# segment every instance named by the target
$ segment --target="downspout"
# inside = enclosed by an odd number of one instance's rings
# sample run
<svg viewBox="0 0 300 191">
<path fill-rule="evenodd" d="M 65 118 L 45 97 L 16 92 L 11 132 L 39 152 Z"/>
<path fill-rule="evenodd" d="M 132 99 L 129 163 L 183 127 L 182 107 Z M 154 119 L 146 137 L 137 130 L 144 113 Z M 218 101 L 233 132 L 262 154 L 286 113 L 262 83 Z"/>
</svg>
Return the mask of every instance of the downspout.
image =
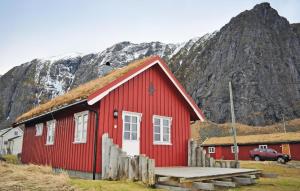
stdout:
<svg viewBox="0 0 300 191">
<path fill-rule="evenodd" d="M 96 124 L 95 125 L 94 143 L 94 150 L 93 165 L 93 180 L 95 180 L 96 173 L 96 169 L 97 153 L 98 137 L 98 125 L 99 127 L 98 122 L 99 115 L 98 111 L 88 108 L 88 110 L 94 113 L 95 113 Z"/>
</svg>

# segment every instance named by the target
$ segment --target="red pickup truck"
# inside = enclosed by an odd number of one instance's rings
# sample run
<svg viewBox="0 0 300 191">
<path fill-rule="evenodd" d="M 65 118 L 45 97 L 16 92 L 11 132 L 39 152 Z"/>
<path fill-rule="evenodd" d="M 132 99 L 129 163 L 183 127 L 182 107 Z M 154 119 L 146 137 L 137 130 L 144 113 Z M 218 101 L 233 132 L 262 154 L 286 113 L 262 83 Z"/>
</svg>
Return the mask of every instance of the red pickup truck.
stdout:
<svg viewBox="0 0 300 191">
<path fill-rule="evenodd" d="M 273 149 L 264 149 L 256 148 L 250 151 L 250 157 L 256 161 L 267 160 L 275 161 L 277 160 L 278 162 L 283 164 L 291 160 L 291 158 L 290 156 L 286 154 L 280 153 Z"/>
</svg>

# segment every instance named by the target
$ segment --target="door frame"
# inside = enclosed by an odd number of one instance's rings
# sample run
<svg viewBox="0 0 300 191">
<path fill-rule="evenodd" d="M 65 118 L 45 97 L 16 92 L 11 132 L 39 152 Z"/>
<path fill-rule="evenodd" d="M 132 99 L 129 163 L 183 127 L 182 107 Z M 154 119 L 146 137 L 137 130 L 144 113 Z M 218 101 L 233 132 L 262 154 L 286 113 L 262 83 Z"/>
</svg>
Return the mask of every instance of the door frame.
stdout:
<svg viewBox="0 0 300 191">
<path fill-rule="evenodd" d="M 125 130 L 124 125 L 125 120 L 123 119 L 125 119 L 125 115 L 133 116 L 137 117 L 137 140 L 133 140 L 135 141 L 138 143 L 138 154 L 140 154 L 140 134 L 141 130 L 140 132 L 142 117 L 142 113 L 135 112 L 129 111 L 122 111 L 122 150 L 124 147 L 124 130 Z M 126 141 L 133 141 L 131 140 L 125 140 Z"/>
</svg>

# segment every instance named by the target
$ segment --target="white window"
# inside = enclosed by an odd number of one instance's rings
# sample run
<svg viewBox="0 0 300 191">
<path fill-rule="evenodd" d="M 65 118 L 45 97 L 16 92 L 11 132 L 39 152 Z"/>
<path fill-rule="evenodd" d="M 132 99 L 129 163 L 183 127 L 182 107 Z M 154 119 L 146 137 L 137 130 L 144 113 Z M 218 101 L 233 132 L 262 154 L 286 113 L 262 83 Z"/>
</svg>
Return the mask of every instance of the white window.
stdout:
<svg viewBox="0 0 300 191">
<path fill-rule="evenodd" d="M 259 145 L 259 149 L 267 149 L 269 147 L 266 145 Z"/>
<path fill-rule="evenodd" d="M 88 111 L 83 111 L 85 112 L 82 112 L 74 114 L 75 122 L 75 132 L 74 143 L 86 143 L 87 138 L 87 134 L 88 118 Z"/>
<path fill-rule="evenodd" d="M 172 119 L 171 117 L 167 117 L 154 115 L 153 118 L 153 139 L 154 144 L 171 144 L 171 123 Z"/>
<path fill-rule="evenodd" d="M 50 120 L 52 121 L 47 121 L 47 137 L 46 144 L 48 145 L 52 145 L 54 144 L 55 128 L 56 124 L 56 120 Z"/>
<path fill-rule="evenodd" d="M 235 153 L 235 149 L 234 148 L 236 147 L 232 146 L 231 147 L 231 152 L 234 153 Z M 239 146 L 237 146 L 237 153 L 239 153 Z"/>
<path fill-rule="evenodd" d="M 124 126 L 123 133 L 123 139 L 126 140 L 138 140 L 139 138 L 139 132 L 138 134 L 139 129 L 139 125 L 141 118 L 141 114 L 132 112 L 125 112 L 124 110 L 123 115 L 123 128 Z"/>
<path fill-rule="evenodd" d="M 215 153 L 215 147 L 208 147 L 208 153 Z"/>
<path fill-rule="evenodd" d="M 36 130 L 36 134 L 34 135 L 39 136 L 41 136 L 43 131 L 43 123 L 40 123 L 35 125 Z"/>
</svg>

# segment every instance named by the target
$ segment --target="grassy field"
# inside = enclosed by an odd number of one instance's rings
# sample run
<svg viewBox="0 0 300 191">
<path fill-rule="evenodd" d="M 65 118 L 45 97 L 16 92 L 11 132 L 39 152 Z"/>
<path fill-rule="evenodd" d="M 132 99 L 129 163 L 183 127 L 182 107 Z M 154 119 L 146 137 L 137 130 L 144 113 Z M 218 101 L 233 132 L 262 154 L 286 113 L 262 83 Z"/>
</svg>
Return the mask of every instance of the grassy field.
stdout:
<svg viewBox="0 0 300 191">
<path fill-rule="evenodd" d="M 138 182 L 117 181 L 87 180 L 71 178 L 66 174 L 53 174 L 50 167 L 31 165 L 18 165 L 0 162 L 0 190 L 6 191 L 15 190 L 38 190 L 45 191 L 56 190 L 60 191 L 65 190 L 75 191 L 80 190 L 105 191 L 152 191 L 156 189 L 148 188 Z M 261 191 L 259 190 L 268 191 L 296 191 L 300 190 L 300 162 L 291 162 L 286 165 L 281 165 L 274 162 L 263 162 L 241 161 L 241 167 L 248 168 L 261 169 L 265 172 L 275 173 L 280 176 L 277 178 L 260 178 L 257 184 L 252 186 L 246 186 L 229 190 L 232 191 Z"/>
<path fill-rule="evenodd" d="M 286 165 L 282 165 L 275 162 L 262 162 L 246 161 L 242 161 L 241 163 L 241 167 L 246 168 L 262 169 L 264 172 L 271 173 L 275 173 L 279 175 L 277 178 L 261 178 L 259 179 L 257 184 L 252 186 L 242 187 L 236 189 L 232 189 L 229 191 L 285 191 L 299 191 L 300 189 L 300 162 L 296 162 L 292 161 Z"/>
</svg>

